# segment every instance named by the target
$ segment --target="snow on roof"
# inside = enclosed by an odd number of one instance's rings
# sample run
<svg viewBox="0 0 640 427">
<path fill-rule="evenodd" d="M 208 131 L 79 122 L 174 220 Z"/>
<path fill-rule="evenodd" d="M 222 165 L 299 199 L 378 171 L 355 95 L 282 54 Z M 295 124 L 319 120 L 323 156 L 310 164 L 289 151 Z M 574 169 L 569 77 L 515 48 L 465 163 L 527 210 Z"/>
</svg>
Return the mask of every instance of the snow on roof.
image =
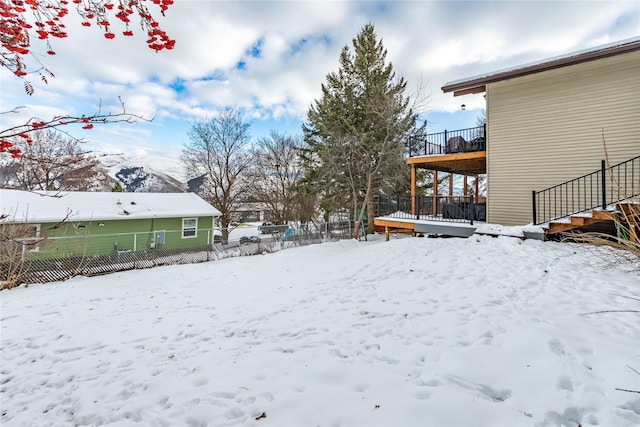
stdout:
<svg viewBox="0 0 640 427">
<path fill-rule="evenodd" d="M 486 79 L 499 75 L 506 75 L 524 69 L 540 67 L 546 64 L 559 62 L 561 61 L 609 50 L 628 45 L 633 45 L 640 42 L 640 37 L 635 37 L 607 44 L 580 50 L 532 62 L 481 74 L 448 82 L 443 86 L 442 90 L 446 92 L 452 87 L 469 82 Z"/>
<path fill-rule="evenodd" d="M 131 193 L 109 192 L 32 192 L 17 190 L 0 189 L 0 218 L 5 218 L 4 222 L 54 222 L 66 219 L 71 221 L 112 220 L 204 216 L 220 216 L 221 212 L 193 193 Z"/>
</svg>

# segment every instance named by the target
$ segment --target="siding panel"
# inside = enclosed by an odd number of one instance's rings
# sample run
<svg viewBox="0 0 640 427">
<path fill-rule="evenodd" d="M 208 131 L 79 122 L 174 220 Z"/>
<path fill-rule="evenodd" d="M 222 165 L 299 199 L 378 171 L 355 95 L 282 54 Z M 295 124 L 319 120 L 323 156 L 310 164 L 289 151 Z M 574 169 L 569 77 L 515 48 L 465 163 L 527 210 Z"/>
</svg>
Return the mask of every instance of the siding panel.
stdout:
<svg viewBox="0 0 640 427">
<path fill-rule="evenodd" d="M 495 83 L 487 86 L 487 110 L 488 128 L 487 149 L 488 197 L 487 218 L 489 222 L 511 225 L 521 225 L 532 222 L 531 191 L 542 189 L 596 170 L 604 157 L 603 132 L 611 164 L 618 163 L 640 154 L 640 51 L 625 54 Z"/>
</svg>

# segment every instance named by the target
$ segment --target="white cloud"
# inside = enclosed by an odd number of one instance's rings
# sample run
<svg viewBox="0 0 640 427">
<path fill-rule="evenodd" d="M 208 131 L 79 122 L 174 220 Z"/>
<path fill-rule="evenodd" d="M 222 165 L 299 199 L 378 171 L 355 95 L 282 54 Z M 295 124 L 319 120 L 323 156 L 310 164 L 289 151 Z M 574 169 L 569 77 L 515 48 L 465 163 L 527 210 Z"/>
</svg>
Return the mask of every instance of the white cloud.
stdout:
<svg viewBox="0 0 640 427">
<path fill-rule="evenodd" d="M 116 109 L 119 96 L 126 104 L 127 110 L 156 120 L 141 133 L 129 132 L 111 136 L 113 145 L 128 137 L 131 144 L 152 146 L 166 143 L 166 127 L 208 118 L 228 106 L 240 107 L 253 120 L 272 120 L 273 125 L 304 119 L 311 103 L 320 96 L 320 87 L 328 73 L 337 70 L 340 49 L 351 42 L 365 23 L 373 23 L 388 52 L 388 59 L 412 87 L 420 80 L 428 83 L 424 94 L 430 95 L 428 104 L 431 111 L 457 111 L 462 101 L 440 91 L 440 87 L 447 82 L 637 35 L 640 10 L 636 1 L 584 2 L 461 2 L 400 1 L 390 2 L 356 1 L 210 1 L 178 0 L 158 21 L 177 42 L 174 50 L 156 53 L 147 48 L 144 36 L 134 24 L 135 38 L 120 37 L 123 28 L 114 25 L 115 40 L 106 40 L 99 29 L 81 27 L 77 16 L 69 15 L 69 38 L 54 41 L 55 56 L 41 58 L 56 75 L 47 86 L 33 79 L 37 92 L 32 98 L 24 95 L 21 82 L 5 71 L 0 74 L 3 95 L 0 104 L 3 112 L 17 105 L 30 104 L 32 115 L 93 112 L 101 101 L 105 109 Z M 464 97 L 469 109 L 484 107 L 484 99 L 479 95 Z M 20 119 L 1 115 L 0 125 L 4 127 Z M 110 135 L 101 135 L 101 143 L 108 143 Z M 250 54 L 257 45 L 260 54 Z"/>
</svg>

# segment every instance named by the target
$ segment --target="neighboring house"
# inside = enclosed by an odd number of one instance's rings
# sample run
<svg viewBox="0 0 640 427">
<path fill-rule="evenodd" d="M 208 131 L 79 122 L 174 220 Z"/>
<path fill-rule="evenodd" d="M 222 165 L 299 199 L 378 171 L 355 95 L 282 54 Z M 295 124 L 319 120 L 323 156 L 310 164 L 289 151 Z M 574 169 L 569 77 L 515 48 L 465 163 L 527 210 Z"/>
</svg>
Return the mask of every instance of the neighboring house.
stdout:
<svg viewBox="0 0 640 427">
<path fill-rule="evenodd" d="M 24 242 L 25 251 L 38 258 L 56 258 L 72 256 L 90 256 L 125 251 L 161 250 L 210 246 L 213 242 L 213 230 L 216 218 L 220 216 L 220 212 L 193 193 L 130 193 L 108 192 L 71 192 L 49 193 L 0 189 L 0 224 L 6 230 L 22 230 L 16 234 L 16 240 Z"/>
<path fill-rule="evenodd" d="M 476 177 L 486 173 L 486 222 L 507 225 L 524 225 L 534 222 L 543 223 L 567 216 L 575 212 L 591 212 L 592 208 L 618 200 L 612 187 L 623 185 L 627 196 L 638 195 L 640 185 L 640 37 L 628 40 L 448 83 L 441 88 L 446 93 L 453 92 L 454 96 L 485 93 L 487 127 L 465 130 L 465 138 L 457 138 L 464 133 L 449 132 L 438 142 L 433 138 L 417 145 L 417 152 L 412 153 L 407 163 L 412 167 L 412 196 L 416 195 L 415 171 L 419 168 Z M 609 156 L 607 166 L 627 162 L 610 173 L 600 174 L 601 161 L 605 159 L 604 142 Z M 533 193 L 560 184 L 564 185 L 541 193 Z M 592 172 L 588 177 L 564 183 Z M 535 197 L 537 204 L 536 212 L 532 211 Z"/>
<path fill-rule="evenodd" d="M 259 202 L 243 202 L 231 213 L 232 221 L 240 223 L 249 222 L 259 222 L 272 221 L 273 216 L 269 206 L 265 203 Z"/>
</svg>

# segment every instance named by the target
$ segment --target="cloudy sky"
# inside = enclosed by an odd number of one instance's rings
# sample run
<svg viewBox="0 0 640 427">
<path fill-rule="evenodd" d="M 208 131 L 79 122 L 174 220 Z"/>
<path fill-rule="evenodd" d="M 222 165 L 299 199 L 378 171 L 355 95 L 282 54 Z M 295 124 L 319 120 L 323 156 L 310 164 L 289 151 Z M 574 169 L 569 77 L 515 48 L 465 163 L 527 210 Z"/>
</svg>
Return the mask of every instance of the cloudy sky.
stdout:
<svg viewBox="0 0 640 427">
<path fill-rule="evenodd" d="M 128 111 L 154 120 L 150 123 L 97 127 L 91 130 L 69 129 L 74 136 L 87 139 L 90 150 L 177 155 L 188 140 L 187 131 L 194 122 L 212 117 L 226 107 L 237 107 L 251 125 L 252 137 L 267 136 L 272 129 L 287 135 L 298 135 L 310 104 L 320 96 L 320 87 L 329 72 L 336 71 L 341 47 L 348 45 L 366 23 L 373 23 L 397 74 L 408 81 L 410 95 L 421 85 L 427 100 L 420 105 L 431 132 L 473 126 L 484 105 L 482 94 L 455 98 L 439 89 L 447 82 L 629 38 L 640 36 L 640 3 L 636 1 L 386 1 L 250 1 L 176 0 L 164 17 L 156 14 L 164 29 L 176 40 L 175 50 L 156 53 L 148 49 L 139 30 L 134 38 L 117 37 L 108 41 L 98 29 L 81 27 L 77 16 L 68 15 L 68 39 L 54 40 L 55 55 L 42 58 L 56 76 L 47 86 L 34 79 L 35 95 L 25 96 L 21 81 L 5 70 L 0 71 L 1 85 L 0 112 L 26 105 L 20 114 L 0 114 L 0 129 L 25 121 L 31 117 L 49 118 L 56 114 L 91 114 L 102 103 L 103 110 L 118 112 L 118 96 L 125 102 Z M 45 52 L 45 46 L 35 45 L 34 51 Z M 462 103 L 467 105 L 466 111 L 459 110 Z M 116 35 L 124 29 L 116 27 Z"/>
</svg>

